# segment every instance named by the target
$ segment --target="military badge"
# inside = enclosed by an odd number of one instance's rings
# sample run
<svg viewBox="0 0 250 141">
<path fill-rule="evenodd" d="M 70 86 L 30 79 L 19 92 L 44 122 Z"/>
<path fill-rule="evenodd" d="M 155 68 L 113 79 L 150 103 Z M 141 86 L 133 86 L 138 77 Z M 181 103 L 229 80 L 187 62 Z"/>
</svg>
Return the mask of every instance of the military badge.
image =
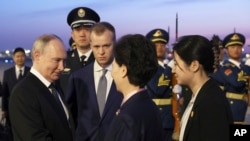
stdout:
<svg viewBox="0 0 250 141">
<path fill-rule="evenodd" d="M 63 72 L 61 73 L 65 74 L 69 74 L 71 69 L 69 68 L 64 68 Z"/>
<path fill-rule="evenodd" d="M 232 70 L 230 69 L 226 69 L 224 72 L 225 75 L 227 76 L 231 74 L 232 72 Z"/>
<path fill-rule="evenodd" d="M 155 37 L 157 37 L 162 36 L 162 32 L 159 30 L 158 30 L 152 35 Z"/>
<path fill-rule="evenodd" d="M 84 17 L 85 15 L 85 13 L 84 8 L 83 10 L 82 8 L 78 10 L 78 16 L 80 17 Z"/>
<path fill-rule="evenodd" d="M 241 38 L 236 34 L 235 34 L 229 39 L 234 40 L 239 40 Z"/>
</svg>

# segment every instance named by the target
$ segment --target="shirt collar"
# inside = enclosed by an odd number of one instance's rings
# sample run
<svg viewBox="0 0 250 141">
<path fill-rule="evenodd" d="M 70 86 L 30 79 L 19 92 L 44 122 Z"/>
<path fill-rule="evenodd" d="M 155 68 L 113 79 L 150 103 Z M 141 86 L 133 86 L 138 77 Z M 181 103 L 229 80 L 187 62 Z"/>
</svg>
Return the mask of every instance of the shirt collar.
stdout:
<svg viewBox="0 0 250 141">
<path fill-rule="evenodd" d="M 95 72 L 99 72 L 103 70 L 104 68 L 103 68 L 98 64 L 96 60 L 95 59 L 94 66 L 94 70 Z M 107 69 L 109 71 L 113 70 L 112 69 L 112 64 L 109 64 L 105 69 Z"/>
<path fill-rule="evenodd" d="M 41 80 L 43 84 L 47 87 L 49 87 L 51 83 L 50 81 L 49 83 L 49 81 L 44 78 L 46 77 L 44 77 L 33 67 L 31 67 L 30 72 L 36 76 L 36 78 L 37 76 L 39 80 L 40 78 L 40 82 Z"/>
<path fill-rule="evenodd" d="M 84 55 L 87 57 L 84 59 L 86 62 L 86 59 L 87 61 L 92 52 L 91 48 L 88 52 L 84 53 L 84 54 L 77 50 L 77 51 L 79 55 L 80 58 L 83 54 Z"/>
<path fill-rule="evenodd" d="M 16 64 L 15 66 L 15 70 L 19 72 L 19 70 L 20 70 L 24 71 L 24 67 L 23 65 L 20 69 Z"/>
<path fill-rule="evenodd" d="M 232 59 L 229 59 L 229 61 L 235 65 L 239 68 L 240 68 L 240 62 L 237 61 Z"/>
<path fill-rule="evenodd" d="M 164 68 L 165 68 L 165 67 L 163 62 L 158 60 L 158 64 Z"/>
</svg>

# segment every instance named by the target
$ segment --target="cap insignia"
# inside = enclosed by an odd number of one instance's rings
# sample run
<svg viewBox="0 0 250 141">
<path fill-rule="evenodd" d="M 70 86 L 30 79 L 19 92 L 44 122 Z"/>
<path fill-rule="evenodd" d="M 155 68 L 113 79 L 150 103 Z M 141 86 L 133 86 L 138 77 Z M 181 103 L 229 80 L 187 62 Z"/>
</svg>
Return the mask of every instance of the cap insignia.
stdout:
<svg viewBox="0 0 250 141">
<path fill-rule="evenodd" d="M 158 30 L 152 35 L 155 37 L 162 36 L 162 32 L 159 30 Z"/>
<path fill-rule="evenodd" d="M 236 34 L 235 34 L 229 39 L 234 40 L 239 40 L 240 39 L 238 35 Z"/>
<path fill-rule="evenodd" d="M 78 12 L 78 16 L 80 17 L 84 17 L 85 16 L 85 12 L 84 9 L 79 9 Z"/>
</svg>

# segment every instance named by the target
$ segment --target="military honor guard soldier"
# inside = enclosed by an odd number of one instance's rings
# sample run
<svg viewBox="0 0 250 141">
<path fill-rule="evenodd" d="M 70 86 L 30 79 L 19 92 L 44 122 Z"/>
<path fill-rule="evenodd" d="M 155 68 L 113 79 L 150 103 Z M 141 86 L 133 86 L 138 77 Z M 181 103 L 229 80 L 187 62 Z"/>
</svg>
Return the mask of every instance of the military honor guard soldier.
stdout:
<svg viewBox="0 0 250 141">
<path fill-rule="evenodd" d="M 94 61 L 94 56 L 91 49 L 89 44 L 90 40 L 89 38 L 90 34 L 90 30 L 92 26 L 96 23 L 100 21 L 100 18 L 97 12 L 94 11 L 94 10 L 87 7 L 77 7 L 70 11 L 67 17 L 67 22 L 71 29 L 72 29 L 71 36 L 73 42 L 74 40 L 74 49 L 69 50 L 71 51 L 67 51 L 67 58 L 65 63 L 65 68 L 59 80 L 59 81 L 64 93 L 66 93 L 68 84 L 69 75 L 76 70 L 81 68 L 85 66 Z M 77 113 L 75 112 L 77 111 L 72 111 L 73 114 Z"/>
<path fill-rule="evenodd" d="M 167 48 L 167 44 L 169 41 L 169 36 L 168 32 L 163 29 L 157 28 L 158 29 L 154 29 L 147 33 L 146 37 L 152 42 L 154 43 L 158 61 L 158 69 L 156 73 L 153 77 L 147 84 L 147 89 L 149 90 L 149 94 L 152 99 L 158 107 L 160 111 L 162 121 L 162 125 L 164 130 L 163 132 L 164 140 L 168 141 L 172 140 L 172 136 L 174 124 L 174 119 L 172 115 L 172 104 L 171 106 L 172 98 L 171 82 L 172 76 L 172 69 L 166 64 L 164 64 L 164 60 L 166 59 Z"/>
<path fill-rule="evenodd" d="M 234 121 L 234 123 L 239 124 L 244 124 L 245 116 L 247 111 L 248 103 L 249 78 L 250 72 L 250 66 L 248 66 L 241 62 L 242 49 L 244 44 L 245 44 L 245 36 L 239 33 L 231 33 L 225 37 L 223 41 L 223 45 L 225 48 L 228 55 L 229 59 L 228 59 L 224 61 L 222 66 L 218 68 L 218 69 L 211 77 L 215 79 L 219 84 L 223 86 L 222 89 L 226 92 L 226 96 L 230 104 L 233 115 Z"/>
</svg>

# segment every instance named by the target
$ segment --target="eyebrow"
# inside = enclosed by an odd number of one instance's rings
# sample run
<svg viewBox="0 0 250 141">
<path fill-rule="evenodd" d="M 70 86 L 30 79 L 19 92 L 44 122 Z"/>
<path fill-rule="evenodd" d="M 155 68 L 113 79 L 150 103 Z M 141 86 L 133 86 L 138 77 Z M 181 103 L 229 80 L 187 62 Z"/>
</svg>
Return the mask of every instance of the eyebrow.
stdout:
<svg viewBox="0 0 250 141">
<path fill-rule="evenodd" d="M 177 63 L 176 59 L 174 59 L 174 65 L 175 63 L 177 67 L 178 65 L 178 67 L 182 72 L 183 70 L 180 66 L 178 62 Z"/>
</svg>

